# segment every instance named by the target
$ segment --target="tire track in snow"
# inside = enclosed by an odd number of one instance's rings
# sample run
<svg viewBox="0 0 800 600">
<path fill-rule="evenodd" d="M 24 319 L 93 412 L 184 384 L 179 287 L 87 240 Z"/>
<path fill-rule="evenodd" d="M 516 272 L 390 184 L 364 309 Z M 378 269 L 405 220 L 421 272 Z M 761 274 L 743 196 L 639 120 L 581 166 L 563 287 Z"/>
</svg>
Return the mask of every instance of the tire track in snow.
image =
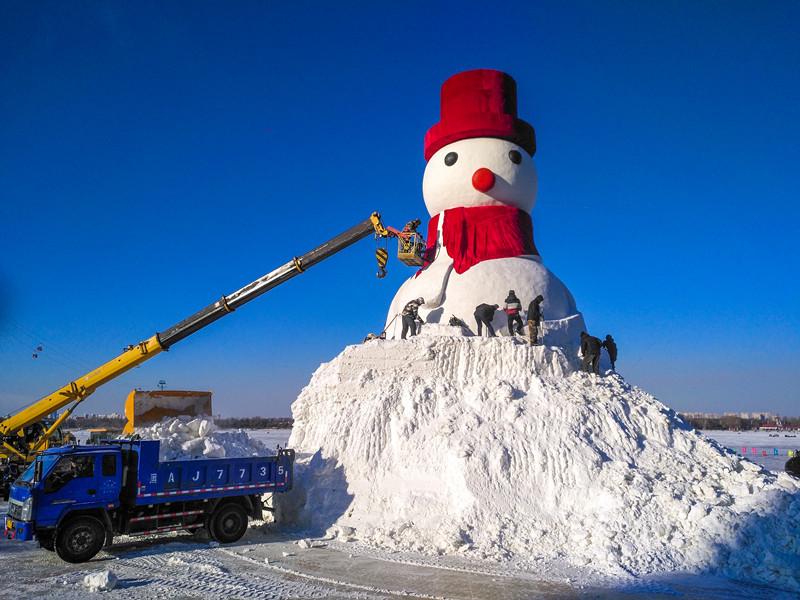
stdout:
<svg viewBox="0 0 800 600">
<path fill-rule="evenodd" d="M 444 564 L 433 562 L 432 557 L 416 558 L 408 556 L 401 558 L 397 558 L 378 553 L 373 554 L 374 549 L 367 547 L 365 551 L 359 552 L 360 548 L 355 549 L 345 546 L 338 542 L 332 541 L 328 541 L 328 546 L 332 549 L 343 552 L 347 550 L 349 554 L 357 556 L 390 563 L 403 565 L 424 567 L 436 569 L 476 575 L 482 575 L 498 577 L 518 577 L 523 573 L 518 570 L 512 570 L 504 568 L 494 568 L 488 565 L 484 567 L 470 567 Z"/>
<path fill-rule="evenodd" d="M 123 578 L 131 571 L 150 581 L 150 597 L 162 598 L 194 596 L 204 598 L 250 598 L 258 600 L 269 600 L 291 598 L 328 598 L 332 597 L 368 599 L 363 594 L 339 593 L 326 587 L 296 582 L 282 578 L 269 577 L 249 570 L 245 572 L 233 572 L 214 556 L 215 550 L 194 549 L 126 559 L 115 565 L 115 573 Z M 140 599 L 144 591 L 139 586 L 133 594 Z M 219 549 L 227 555 L 238 556 L 235 552 Z"/>
<path fill-rule="evenodd" d="M 412 592 L 407 590 L 393 590 L 348 582 L 319 575 L 314 575 L 305 572 L 287 568 L 272 564 L 263 563 L 251 558 L 226 549 L 219 549 L 224 553 L 247 562 L 257 565 L 262 568 L 266 567 L 281 573 L 315 581 L 351 588 L 384 595 L 410 597 L 431 600 L 448 600 L 447 597 L 430 595 Z"/>
</svg>

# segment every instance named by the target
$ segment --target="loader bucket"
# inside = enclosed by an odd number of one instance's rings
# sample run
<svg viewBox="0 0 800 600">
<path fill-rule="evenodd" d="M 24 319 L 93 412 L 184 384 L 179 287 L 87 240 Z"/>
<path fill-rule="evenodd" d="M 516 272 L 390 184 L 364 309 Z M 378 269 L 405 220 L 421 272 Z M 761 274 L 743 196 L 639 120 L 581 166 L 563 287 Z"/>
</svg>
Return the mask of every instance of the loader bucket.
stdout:
<svg viewBox="0 0 800 600">
<path fill-rule="evenodd" d="M 163 390 L 132 390 L 125 401 L 125 414 L 127 421 L 123 430 L 124 435 L 133 433 L 135 427 L 146 427 L 161 421 L 164 417 L 212 415 L 212 392 L 206 391 Z"/>
</svg>

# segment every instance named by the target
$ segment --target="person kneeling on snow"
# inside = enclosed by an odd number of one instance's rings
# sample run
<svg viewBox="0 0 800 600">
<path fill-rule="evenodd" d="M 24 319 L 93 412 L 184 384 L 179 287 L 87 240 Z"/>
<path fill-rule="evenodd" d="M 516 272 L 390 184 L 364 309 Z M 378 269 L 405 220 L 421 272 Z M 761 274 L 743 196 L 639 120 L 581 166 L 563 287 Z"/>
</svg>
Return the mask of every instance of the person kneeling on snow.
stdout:
<svg viewBox="0 0 800 600">
<path fill-rule="evenodd" d="M 523 334 L 523 322 L 521 317 L 522 305 L 520 301 L 515 294 L 514 290 L 509 290 L 508 296 L 505 300 L 504 310 L 507 316 L 509 335 L 513 336 L 516 333 Z M 515 333 L 515 324 L 517 330 Z"/>
<path fill-rule="evenodd" d="M 527 321 L 529 329 L 529 339 L 531 347 L 538 344 L 538 333 L 542 318 L 541 304 L 544 299 L 542 295 L 538 295 L 529 305 L 527 315 Z"/>
<path fill-rule="evenodd" d="M 448 322 L 449 326 L 457 327 L 461 327 L 462 328 L 467 329 L 468 327 L 465 322 L 460 319 L 454 315 L 451 315 L 451 316 Z"/>
<path fill-rule="evenodd" d="M 582 370 L 589 373 L 600 374 L 599 367 L 600 356 L 602 345 L 601 340 L 596 337 L 592 336 L 585 332 L 581 332 L 580 336 L 581 342 L 581 352 L 583 359 Z"/>
<path fill-rule="evenodd" d="M 484 303 L 477 306 L 475 310 L 474 315 L 477 325 L 477 335 L 482 336 L 482 325 L 486 326 L 489 337 L 495 337 L 495 332 L 492 326 L 492 320 L 497 309 L 499 309 L 499 304 L 489 305 Z"/>
<path fill-rule="evenodd" d="M 416 336 L 417 332 L 417 322 L 422 323 L 422 321 L 418 314 L 419 307 L 425 303 L 424 299 L 420 297 L 420 298 L 411 301 L 406 304 L 401 314 L 402 324 L 402 328 L 401 339 L 405 339 L 409 330 L 412 336 Z"/>
</svg>

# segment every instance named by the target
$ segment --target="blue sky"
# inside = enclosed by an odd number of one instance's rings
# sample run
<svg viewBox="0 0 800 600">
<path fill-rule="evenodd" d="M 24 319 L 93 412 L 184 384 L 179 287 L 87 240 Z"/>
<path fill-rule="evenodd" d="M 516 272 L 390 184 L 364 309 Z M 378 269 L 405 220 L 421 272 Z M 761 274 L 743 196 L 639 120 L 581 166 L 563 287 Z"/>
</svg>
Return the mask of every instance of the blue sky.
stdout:
<svg viewBox="0 0 800 600">
<path fill-rule="evenodd" d="M 390 224 L 427 216 L 421 196 L 423 134 L 438 118 L 439 85 L 452 73 L 478 67 L 505 69 L 518 81 L 520 114 L 537 129 L 540 188 L 534 216 L 536 242 L 548 266 L 571 288 L 593 334 L 613 333 L 619 342 L 621 372 L 678 410 L 767 410 L 800 414 L 797 367 L 800 362 L 798 184 L 800 180 L 800 42 L 796 34 L 800 5 L 787 2 L 651 2 L 521 3 L 500 7 L 479 3 L 222 3 L 5 2 L 0 9 L 0 251 L 0 413 L 24 405 L 110 358 L 124 346 L 150 335 L 379 210 Z M 85 404 L 85 412 L 120 411 L 127 390 L 167 380 L 169 387 L 214 390 L 216 411 L 231 415 L 287 415 L 293 398 L 320 362 L 381 327 L 390 299 L 409 270 L 394 261 L 385 280 L 374 279 L 374 241 L 365 240 L 103 388 Z M 38 344 L 45 346 L 37 360 L 30 355 Z"/>
</svg>

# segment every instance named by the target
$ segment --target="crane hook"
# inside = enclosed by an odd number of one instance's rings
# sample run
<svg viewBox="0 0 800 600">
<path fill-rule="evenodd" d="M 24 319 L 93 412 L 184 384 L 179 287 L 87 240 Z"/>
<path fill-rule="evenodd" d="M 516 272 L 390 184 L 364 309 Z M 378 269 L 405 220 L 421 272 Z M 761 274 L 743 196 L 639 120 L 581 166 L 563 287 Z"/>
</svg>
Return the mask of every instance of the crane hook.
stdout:
<svg viewBox="0 0 800 600">
<path fill-rule="evenodd" d="M 378 271 L 376 274 L 377 278 L 381 279 L 385 277 L 387 273 L 385 267 L 388 261 L 388 251 L 384 248 L 376 248 L 375 254 L 378 265 Z"/>
</svg>

